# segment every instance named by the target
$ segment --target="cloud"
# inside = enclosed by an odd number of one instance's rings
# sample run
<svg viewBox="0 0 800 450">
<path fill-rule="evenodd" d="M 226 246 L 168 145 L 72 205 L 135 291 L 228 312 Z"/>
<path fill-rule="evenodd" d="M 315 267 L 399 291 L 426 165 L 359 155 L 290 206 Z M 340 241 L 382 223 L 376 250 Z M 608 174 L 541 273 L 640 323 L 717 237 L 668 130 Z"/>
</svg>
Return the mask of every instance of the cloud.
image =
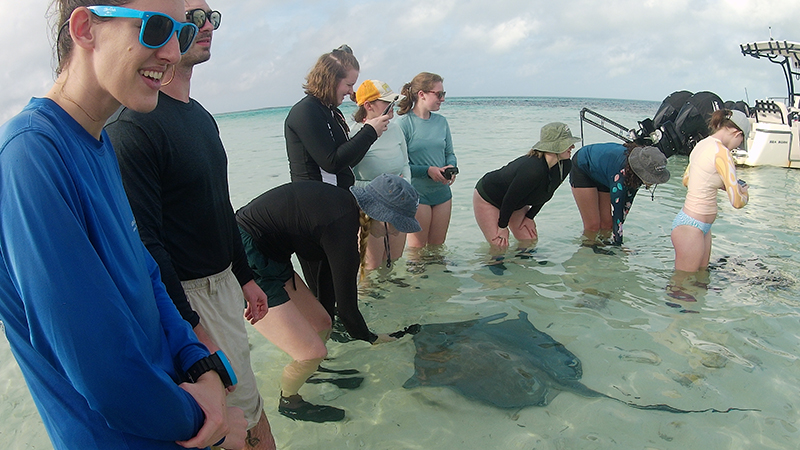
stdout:
<svg viewBox="0 0 800 450">
<path fill-rule="evenodd" d="M 495 25 L 486 25 L 482 24 L 465 26 L 461 33 L 463 39 L 470 45 L 480 48 L 485 48 L 492 52 L 499 53 L 504 53 L 512 50 L 519 45 L 523 43 L 530 34 L 536 30 L 537 26 L 537 22 L 522 18 L 517 17 Z"/>
<path fill-rule="evenodd" d="M 742 56 L 738 44 L 775 38 L 796 39 L 796 18 L 800 16 L 800 2 L 793 0 L 568 0 L 557 2 L 546 0 L 416 0 L 405 1 L 373 0 L 327 1 L 319 0 L 208 0 L 211 6 L 223 13 L 222 27 L 215 33 L 211 60 L 196 69 L 191 94 L 214 113 L 290 105 L 301 99 L 303 79 L 319 55 L 347 42 L 361 62 L 361 79 L 378 78 L 396 89 L 423 70 L 442 74 L 449 96 L 558 96 L 638 99 L 659 101 L 675 90 L 712 90 L 725 99 L 758 98 L 785 94 L 785 83 L 780 68 L 766 61 Z M 48 0 L 0 1 L 0 7 L 15 14 L 0 30 L 3 63 L 0 72 L 0 122 L 19 111 L 31 96 L 42 96 L 53 82 L 51 54 L 45 15 Z"/>
</svg>

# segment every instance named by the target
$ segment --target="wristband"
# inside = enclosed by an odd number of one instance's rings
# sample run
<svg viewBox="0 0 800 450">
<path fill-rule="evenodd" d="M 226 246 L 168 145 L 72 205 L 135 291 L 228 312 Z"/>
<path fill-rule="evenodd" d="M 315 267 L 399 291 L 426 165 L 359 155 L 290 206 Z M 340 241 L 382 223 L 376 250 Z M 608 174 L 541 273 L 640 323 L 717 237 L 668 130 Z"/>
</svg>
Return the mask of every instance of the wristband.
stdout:
<svg viewBox="0 0 800 450">
<path fill-rule="evenodd" d="M 213 370 L 217 372 L 224 386 L 227 388 L 237 384 L 237 378 L 231 365 L 223 351 L 220 350 L 215 353 L 197 361 L 187 370 L 186 375 L 189 381 L 195 383 L 204 374 L 209 371 Z"/>
</svg>

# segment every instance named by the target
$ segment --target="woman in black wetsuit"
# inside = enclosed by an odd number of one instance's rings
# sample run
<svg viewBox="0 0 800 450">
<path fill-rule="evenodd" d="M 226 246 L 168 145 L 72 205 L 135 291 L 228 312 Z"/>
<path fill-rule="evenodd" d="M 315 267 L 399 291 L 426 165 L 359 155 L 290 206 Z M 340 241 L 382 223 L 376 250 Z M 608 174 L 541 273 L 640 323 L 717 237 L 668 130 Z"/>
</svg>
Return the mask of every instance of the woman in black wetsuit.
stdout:
<svg viewBox="0 0 800 450">
<path fill-rule="evenodd" d="M 348 138 L 349 128 L 342 113 L 338 108 L 345 97 L 354 96 L 354 89 L 359 73 L 359 63 L 348 46 L 344 45 L 328 53 L 323 54 L 308 74 L 304 88 L 306 96 L 292 107 L 285 121 L 284 131 L 292 181 L 307 180 L 323 181 L 346 189 L 354 184 L 354 175 L 351 168 L 360 162 L 372 144 L 387 128 L 391 115 L 380 116 L 366 121 L 362 129 L 352 137 Z"/>
<path fill-rule="evenodd" d="M 375 344 L 395 339 L 385 334 L 377 335 L 369 330 L 358 308 L 357 287 L 360 262 L 358 237 L 360 209 L 374 219 L 386 222 L 401 232 L 415 232 L 421 228 L 414 217 L 418 203 L 418 195 L 409 183 L 396 175 L 383 174 L 364 187 L 351 187 L 349 191 L 315 181 L 299 181 L 280 186 L 264 193 L 239 210 L 236 214 L 246 252 L 257 283 L 268 296 L 269 313 L 254 326 L 264 336 L 292 357 L 293 361 L 285 367 L 281 383 L 280 413 L 293 419 L 320 422 L 343 420 L 345 411 L 330 406 L 314 405 L 304 401 L 298 393 L 299 389 L 316 370 L 327 354 L 325 344 L 331 333 L 332 317 L 336 314 L 352 337 Z M 318 294 L 316 298 L 294 270 L 290 259 L 293 254 L 312 262 L 319 262 Z"/>
<path fill-rule="evenodd" d="M 509 247 L 509 229 L 518 241 L 518 250 L 524 252 L 538 239 L 534 217 L 545 203 L 551 199 L 553 194 L 569 173 L 571 168 L 570 153 L 579 138 L 573 137 L 566 124 L 555 122 L 545 125 L 541 130 L 540 139 L 527 154 L 516 159 L 500 169 L 487 173 L 478 181 L 473 196 L 474 216 L 487 241 L 491 244 L 493 256 L 500 260 L 500 255 Z"/>
</svg>

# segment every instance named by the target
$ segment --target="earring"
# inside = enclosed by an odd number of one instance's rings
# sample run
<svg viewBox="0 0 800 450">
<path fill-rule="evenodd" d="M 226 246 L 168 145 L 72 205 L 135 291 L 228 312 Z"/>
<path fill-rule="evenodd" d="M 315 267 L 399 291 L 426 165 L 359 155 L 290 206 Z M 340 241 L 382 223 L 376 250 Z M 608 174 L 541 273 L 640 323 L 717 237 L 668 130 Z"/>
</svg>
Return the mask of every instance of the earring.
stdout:
<svg viewBox="0 0 800 450">
<path fill-rule="evenodd" d="M 174 79 L 175 74 L 176 70 L 176 66 L 174 65 L 172 65 L 173 69 L 172 77 L 166 82 L 161 85 L 162 87 L 165 86 L 169 85 Z"/>
</svg>

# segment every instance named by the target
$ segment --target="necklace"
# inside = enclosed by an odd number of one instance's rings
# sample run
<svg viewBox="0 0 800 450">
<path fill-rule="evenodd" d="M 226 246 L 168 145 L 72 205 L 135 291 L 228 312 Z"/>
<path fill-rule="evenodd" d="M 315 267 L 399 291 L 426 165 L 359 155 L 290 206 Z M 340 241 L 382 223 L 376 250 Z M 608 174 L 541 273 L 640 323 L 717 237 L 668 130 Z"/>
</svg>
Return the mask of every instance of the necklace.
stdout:
<svg viewBox="0 0 800 450">
<path fill-rule="evenodd" d="M 96 123 L 101 121 L 90 114 L 78 103 L 69 96 L 64 89 L 63 84 L 59 92 L 64 99 L 72 103 L 76 106 L 92 121 Z"/>
</svg>

